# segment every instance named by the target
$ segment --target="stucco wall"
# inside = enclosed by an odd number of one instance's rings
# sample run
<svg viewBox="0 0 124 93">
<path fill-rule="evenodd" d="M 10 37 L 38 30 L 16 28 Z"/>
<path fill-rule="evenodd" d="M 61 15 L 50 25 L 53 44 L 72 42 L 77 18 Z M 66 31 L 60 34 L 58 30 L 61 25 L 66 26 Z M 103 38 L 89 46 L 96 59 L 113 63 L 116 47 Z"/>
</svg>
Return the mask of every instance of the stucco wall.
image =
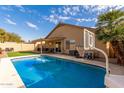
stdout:
<svg viewBox="0 0 124 93">
<path fill-rule="evenodd" d="M 96 47 L 102 50 L 107 53 L 107 51 L 106 44 L 101 41 L 100 41 L 96 39 Z M 104 55 L 101 53 L 97 51 L 95 51 L 97 54 L 97 56 L 104 58 Z"/>
<path fill-rule="evenodd" d="M 0 48 L 4 49 L 9 48 L 14 48 L 14 51 L 33 51 L 35 47 L 34 44 L 25 44 L 21 43 L 23 44 L 19 43 L 0 43 Z"/>
<path fill-rule="evenodd" d="M 66 40 L 75 40 L 76 41 L 76 45 L 83 46 L 83 29 L 77 27 L 65 25 L 63 26 L 61 26 L 54 30 L 54 32 L 47 38 L 58 37 L 65 37 L 66 38 L 63 43 L 64 47 L 64 52 L 66 53 L 69 51 L 67 50 L 66 49 L 66 45 L 65 47 L 66 43 Z"/>
<path fill-rule="evenodd" d="M 82 31 L 83 29 L 77 27 L 65 25 L 60 27 L 59 27 L 56 29 L 55 30 L 48 38 L 55 37 L 66 37 L 67 40 L 71 40 L 71 39 L 76 41 L 76 45 L 80 45 L 81 44 L 82 46 L 83 42 L 83 32 Z"/>
</svg>

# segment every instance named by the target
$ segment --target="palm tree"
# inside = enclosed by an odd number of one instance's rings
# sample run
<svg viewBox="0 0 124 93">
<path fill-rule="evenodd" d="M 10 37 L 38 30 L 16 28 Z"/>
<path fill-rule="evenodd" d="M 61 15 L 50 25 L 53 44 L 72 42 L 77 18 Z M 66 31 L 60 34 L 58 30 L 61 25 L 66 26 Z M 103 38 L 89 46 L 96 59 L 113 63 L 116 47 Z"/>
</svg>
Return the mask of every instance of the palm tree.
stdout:
<svg viewBox="0 0 124 93">
<path fill-rule="evenodd" d="M 114 50 L 118 60 L 117 63 L 124 63 L 124 11 L 118 10 L 112 10 L 112 11 L 102 14 L 98 16 L 97 28 L 96 35 L 98 39 L 103 40 L 106 44 L 106 42 L 110 42 Z"/>
</svg>

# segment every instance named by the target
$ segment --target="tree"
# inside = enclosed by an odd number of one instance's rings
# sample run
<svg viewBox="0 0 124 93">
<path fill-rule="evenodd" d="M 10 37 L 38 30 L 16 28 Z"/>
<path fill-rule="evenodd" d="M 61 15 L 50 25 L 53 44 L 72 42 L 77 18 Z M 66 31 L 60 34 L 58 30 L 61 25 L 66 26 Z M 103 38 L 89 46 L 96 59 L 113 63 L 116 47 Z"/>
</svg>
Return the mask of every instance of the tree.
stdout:
<svg viewBox="0 0 124 93">
<path fill-rule="evenodd" d="M 112 11 L 102 14 L 98 16 L 97 28 L 96 35 L 99 40 L 103 40 L 105 42 L 110 42 L 116 54 L 118 60 L 117 63 L 124 64 L 124 11 L 118 10 L 112 10 Z"/>
<path fill-rule="evenodd" d="M 0 29 L 0 41 L 2 44 L 5 40 L 6 33 L 4 29 Z"/>
<path fill-rule="evenodd" d="M 18 35 L 14 33 L 10 33 L 5 31 L 4 29 L 0 29 L 0 41 L 1 43 L 8 42 L 22 42 L 21 37 Z"/>
<path fill-rule="evenodd" d="M 21 42 L 22 41 L 20 36 L 14 33 L 9 33 L 9 36 L 10 40 L 8 41 L 15 42 Z"/>
</svg>

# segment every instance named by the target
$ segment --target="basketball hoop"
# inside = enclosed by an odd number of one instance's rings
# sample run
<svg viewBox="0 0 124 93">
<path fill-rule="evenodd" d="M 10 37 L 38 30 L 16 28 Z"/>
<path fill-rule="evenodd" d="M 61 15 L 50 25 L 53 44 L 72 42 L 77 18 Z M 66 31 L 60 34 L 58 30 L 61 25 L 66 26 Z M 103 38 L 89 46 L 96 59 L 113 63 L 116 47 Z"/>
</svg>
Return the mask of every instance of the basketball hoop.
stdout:
<svg viewBox="0 0 124 93">
<path fill-rule="evenodd" d="M 86 29 L 84 29 L 84 50 L 93 50 L 93 49 L 98 51 L 102 53 L 105 57 L 106 61 L 106 74 L 108 77 L 109 73 L 109 63 L 107 54 L 102 50 L 98 48 L 95 47 L 95 34 L 93 32 L 89 31 Z"/>
</svg>

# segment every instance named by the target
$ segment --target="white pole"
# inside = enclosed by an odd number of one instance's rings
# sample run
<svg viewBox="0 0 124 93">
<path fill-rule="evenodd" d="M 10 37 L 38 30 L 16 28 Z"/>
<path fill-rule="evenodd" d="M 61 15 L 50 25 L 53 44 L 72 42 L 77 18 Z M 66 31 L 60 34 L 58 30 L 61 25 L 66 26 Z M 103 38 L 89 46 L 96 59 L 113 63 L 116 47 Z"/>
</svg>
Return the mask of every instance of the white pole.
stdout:
<svg viewBox="0 0 124 93">
<path fill-rule="evenodd" d="M 94 48 L 94 49 L 104 54 L 106 62 L 106 75 L 109 76 L 109 62 L 107 54 L 102 50 L 95 47 Z"/>
</svg>

